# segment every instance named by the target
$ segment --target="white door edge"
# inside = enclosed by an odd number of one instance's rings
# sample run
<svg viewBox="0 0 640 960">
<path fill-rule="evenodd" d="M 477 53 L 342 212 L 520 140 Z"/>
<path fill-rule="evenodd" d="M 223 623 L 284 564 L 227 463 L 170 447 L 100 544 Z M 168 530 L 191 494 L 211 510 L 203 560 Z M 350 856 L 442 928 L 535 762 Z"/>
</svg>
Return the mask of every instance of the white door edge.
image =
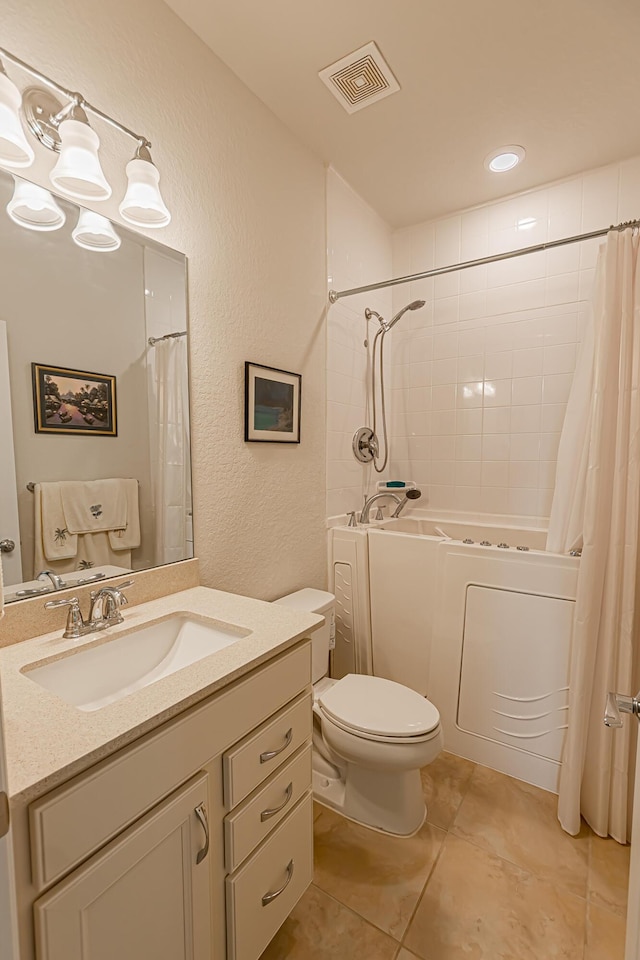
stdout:
<svg viewBox="0 0 640 960">
<path fill-rule="evenodd" d="M 635 779 L 631 850 L 631 862 L 629 882 L 625 960 L 640 960 L 640 735 L 638 741 Z M 628 722 L 632 722 L 630 717 Z"/>
<path fill-rule="evenodd" d="M 0 929 L 2 941 L 2 960 L 19 960 L 18 945 L 16 893 L 15 891 L 13 851 L 11 839 L 11 830 L 9 833 L 0 839 Z M 0 792 L 7 792 L 7 783 L 1 689 L 0 690 Z"/>
<path fill-rule="evenodd" d="M 2 455 L 0 462 L 0 539 L 14 540 L 15 546 L 11 553 L 2 554 L 0 558 L 3 566 L 5 584 L 22 582 L 22 570 L 15 459 L 13 434 L 7 329 L 7 322 L 0 319 L 0 408 L 2 412 L 0 419 L 0 448 Z"/>
</svg>

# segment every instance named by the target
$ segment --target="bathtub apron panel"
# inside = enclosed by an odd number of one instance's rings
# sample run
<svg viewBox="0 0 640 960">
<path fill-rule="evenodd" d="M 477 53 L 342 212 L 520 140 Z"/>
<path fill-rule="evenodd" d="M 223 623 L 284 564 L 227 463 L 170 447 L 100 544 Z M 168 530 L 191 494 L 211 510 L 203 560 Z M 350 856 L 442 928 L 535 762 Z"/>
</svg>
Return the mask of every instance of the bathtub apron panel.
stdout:
<svg viewBox="0 0 640 960">
<path fill-rule="evenodd" d="M 557 793 L 562 748 L 565 735 L 569 658 L 578 564 L 577 559 L 539 552 L 504 555 L 499 549 L 443 543 L 440 547 L 439 603 L 433 630 L 429 698 L 440 710 L 446 750 L 543 788 Z"/>
</svg>

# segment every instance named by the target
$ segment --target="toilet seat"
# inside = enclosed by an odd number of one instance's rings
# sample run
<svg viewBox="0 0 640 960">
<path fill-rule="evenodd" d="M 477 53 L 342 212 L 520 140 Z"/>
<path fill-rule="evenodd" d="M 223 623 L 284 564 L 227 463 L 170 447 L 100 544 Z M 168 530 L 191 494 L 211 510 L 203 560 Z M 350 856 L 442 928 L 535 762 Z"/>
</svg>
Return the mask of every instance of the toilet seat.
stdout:
<svg viewBox="0 0 640 960">
<path fill-rule="evenodd" d="M 437 708 L 419 694 L 409 688 L 390 680 L 374 676 L 349 674 L 321 692 L 317 700 L 317 705 L 325 718 L 346 732 L 364 739 L 397 743 L 416 743 L 430 740 L 439 734 L 440 718 Z"/>
</svg>

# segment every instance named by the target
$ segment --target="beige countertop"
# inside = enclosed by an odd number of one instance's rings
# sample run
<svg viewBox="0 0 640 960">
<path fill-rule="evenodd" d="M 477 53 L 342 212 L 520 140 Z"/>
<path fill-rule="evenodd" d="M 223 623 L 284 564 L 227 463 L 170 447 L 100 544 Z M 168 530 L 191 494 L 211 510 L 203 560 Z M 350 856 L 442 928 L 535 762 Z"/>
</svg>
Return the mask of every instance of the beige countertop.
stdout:
<svg viewBox="0 0 640 960">
<path fill-rule="evenodd" d="M 60 630 L 0 649 L 0 680 L 3 700 L 9 793 L 11 802 L 28 802 L 240 677 L 307 635 L 324 621 L 320 616 L 265 602 L 202 587 L 197 587 L 124 610 L 124 624 L 75 640 L 64 640 Z M 198 619 L 232 625 L 251 633 L 197 662 L 94 712 L 83 712 L 42 687 L 21 671 L 65 656 L 84 647 L 101 644 L 139 628 L 178 614 L 194 615 Z"/>
</svg>

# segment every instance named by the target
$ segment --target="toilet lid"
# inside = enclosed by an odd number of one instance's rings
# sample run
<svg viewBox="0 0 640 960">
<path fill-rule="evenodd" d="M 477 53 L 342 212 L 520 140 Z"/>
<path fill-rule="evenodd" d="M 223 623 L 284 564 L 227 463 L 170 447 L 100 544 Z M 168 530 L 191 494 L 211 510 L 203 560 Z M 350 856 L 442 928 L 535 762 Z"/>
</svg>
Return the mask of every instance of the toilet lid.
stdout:
<svg viewBox="0 0 640 960">
<path fill-rule="evenodd" d="M 401 737 L 422 736 L 434 730 L 440 722 L 439 712 L 432 703 L 413 690 L 396 682 L 374 676 L 349 674 L 334 684 L 319 697 L 318 703 L 325 714 L 345 726 L 364 733 L 384 737 Z"/>
</svg>

